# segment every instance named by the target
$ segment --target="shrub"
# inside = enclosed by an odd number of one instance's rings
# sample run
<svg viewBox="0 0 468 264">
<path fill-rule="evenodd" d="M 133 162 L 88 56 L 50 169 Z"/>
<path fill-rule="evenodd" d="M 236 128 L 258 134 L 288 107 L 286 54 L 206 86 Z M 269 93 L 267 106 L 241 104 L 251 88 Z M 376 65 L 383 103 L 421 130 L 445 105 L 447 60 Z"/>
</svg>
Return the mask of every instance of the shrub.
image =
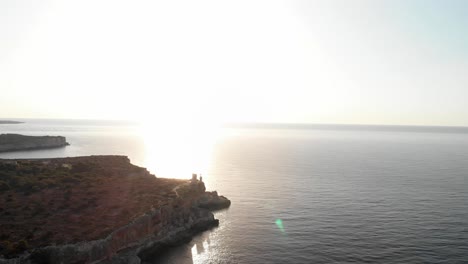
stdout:
<svg viewBox="0 0 468 264">
<path fill-rule="evenodd" d="M 4 181 L 0 181 L 0 191 L 4 191 L 9 190 L 11 189 L 10 185 L 6 182 Z"/>
<path fill-rule="evenodd" d="M 29 247 L 28 242 L 25 240 L 20 240 L 17 245 L 17 247 L 16 247 L 19 252 L 22 252 L 28 249 Z"/>
<path fill-rule="evenodd" d="M 73 173 L 80 173 L 89 171 L 93 168 L 92 164 L 80 162 L 77 162 L 79 163 L 73 165 L 72 170 Z"/>
<path fill-rule="evenodd" d="M 17 243 L 13 243 L 7 240 L 0 242 L 0 252 L 8 258 L 10 258 L 14 257 L 28 249 L 29 246 L 26 240 L 21 240 Z"/>
</svg>

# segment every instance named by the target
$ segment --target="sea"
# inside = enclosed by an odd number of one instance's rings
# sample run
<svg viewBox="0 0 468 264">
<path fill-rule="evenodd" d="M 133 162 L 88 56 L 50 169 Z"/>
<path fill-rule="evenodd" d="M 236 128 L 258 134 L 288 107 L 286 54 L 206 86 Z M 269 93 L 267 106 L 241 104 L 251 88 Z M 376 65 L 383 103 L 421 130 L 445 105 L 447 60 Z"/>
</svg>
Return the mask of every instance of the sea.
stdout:
<svg viewBox="0 0 468 264">
<path fill-rule="evenodd" d="M 71 146 L 55 149 L 0 153 L 0 158 L 41 158 L 112 154 L 128 156 L 134 164 L 146 167 L 158 177 L 190 178 L 192 172 L 201 174 L 208 190 L 214 190 L 232 200 L 231 208 L 214 213 L 221 223 L 218 227 L 198 235 L 191 242 L 169 249 L 159 257 L 144 263 L 406 263 L 468 263 L 468 128 L 454 127 L 258 124 L 231 125 L 220 127 L 185 127 L 177 125 L 140 124 L 112 121 L 25 119 L 23 124 L 0 124 L 0 133 L 18 133 L 28 135 L 61 135 L 66 137 Z"/>
</svg>

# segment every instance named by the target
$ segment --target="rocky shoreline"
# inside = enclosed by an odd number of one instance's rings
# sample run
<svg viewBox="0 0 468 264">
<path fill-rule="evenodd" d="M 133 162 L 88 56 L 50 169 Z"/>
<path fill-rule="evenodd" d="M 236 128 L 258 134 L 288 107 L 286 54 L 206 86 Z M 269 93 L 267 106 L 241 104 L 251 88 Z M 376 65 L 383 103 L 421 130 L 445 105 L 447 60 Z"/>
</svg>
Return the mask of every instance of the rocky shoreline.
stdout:
<svg viewBox="0 0 468 264">
<path fill-rule="evenodd" d="M 165 195 L 153 208 L 142 215 L 133 219 L 128 223 L 115 229 L 102 239 L 81 241 L 76 243 L 70 243 L 31 248 L 14 258 L 0 258 L 0 264 L 6 264 L 61 263 L 140 263 L 144 260 L 150 259 L 166 248 L 189 241 L 196 234 L 214 227 L 218 226 L 219 222 L 210 211 L 223 208 L 229 207 L 230 201 L 223 196 L 218 196 L 217 192 L 206 192 L 204 183 L 196 178 L 189 181 L 177 181 L 173 192 L 164 191 Z M 111 161 L 130 164 L 122 157 L 86 157 L 93 161 Z M 62 159 L 58 162 L 66 162 L 71 165 L 84 163 L 83 158 L 76 160 L 72 158 Z M 155 177 L 140 169 L 142 179 L 149 183 L 148 179 Z M 128 171 L 138 169 L 131 167 L 124 170 Z M 33 162 L 55 162 L 51 160 Z M 167 179 L 168 183 L 173 183 Z"/>
<path fill-rule="evenodd" d="M 48 263 L 52 264 L 59 263 L 100 263 L 104 264 L 125 263 L 139 264 L 142 260 L 146 260 L 150 259 L 158 254 L 168 247 L 172 247 L 190 241 L 194 235 L 210 229 L 219 225 L 219 220 L 214 218 L 214 215 L 206 209 L 194 207 L 192 203 L 189 203 L 177 208 L 181 201 L 175 201 L 175 202 L 154 210 L 146 214 L 126 225 L 116 230 L 104 239 L 57 246 L 52 246 L 36 249 L 18 258 L 12 259 L 0 259 L 0 264 L 14 264 L 25 263 L 23 264 Z"/>
<path fill-rule="evenodd" d="M 16 134 L 0 134 L 0 152 L 32 150 L 54 148 L 63 147 L 69 145 L 65 137 L 61 136 L 28 136 Z"/>
</svg>

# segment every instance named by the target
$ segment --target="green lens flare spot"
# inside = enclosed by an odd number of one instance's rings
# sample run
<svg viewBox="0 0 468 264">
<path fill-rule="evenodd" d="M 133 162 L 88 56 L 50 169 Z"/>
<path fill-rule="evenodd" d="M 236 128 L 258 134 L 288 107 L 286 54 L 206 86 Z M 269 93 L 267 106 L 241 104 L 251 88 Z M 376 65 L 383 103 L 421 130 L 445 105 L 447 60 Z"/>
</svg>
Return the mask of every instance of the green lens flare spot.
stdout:
<svg viewBox="0 0 468 264">
<path fill-rule="evenodd" d="M 275 223 L 282 233 L 286 232 L 284 230 L 283 221 L 280 219 L 276 219 Z"/>
</svg>

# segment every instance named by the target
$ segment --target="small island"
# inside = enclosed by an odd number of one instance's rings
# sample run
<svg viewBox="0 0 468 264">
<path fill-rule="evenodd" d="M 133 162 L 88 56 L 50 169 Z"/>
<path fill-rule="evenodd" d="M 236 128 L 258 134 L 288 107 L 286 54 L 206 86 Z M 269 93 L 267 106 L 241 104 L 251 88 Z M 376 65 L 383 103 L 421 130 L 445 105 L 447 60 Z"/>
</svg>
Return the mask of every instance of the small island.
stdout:
<svg viewBox="0 0 468 264">
<path fill-rule="evenodd" d="M 14 151 L 31 150 L 43 149 L 64 147 L 70 144 L 66 142 L 66 138 L 62 136 L 28 136 L 17 134 L 0 134 L 0 152 Z"/>
<path fill-rule="evenodd" d="M 8 120 L 7 120 L 0 120 L 0 124 L 21 124 L 25 122 L 14 121 Z"/>
<path fill-rule="evenodd" d="M 0 263 L 139 263 L 154 256 L 167 247 L 186 242 L 195 234 L 219 225 L 218 221 L 210 211 L 230 207 L 230 201 L 214 192 L 206 192 L 204 182 L 194 174 L 191 180 L 169 179 L 159 178 L 151 174 L 144 168 L 132 165 L 126 156 L 88 156 L 83 157 L 44 159 L 0 159 L 0 241 Z"/>
</svg>

